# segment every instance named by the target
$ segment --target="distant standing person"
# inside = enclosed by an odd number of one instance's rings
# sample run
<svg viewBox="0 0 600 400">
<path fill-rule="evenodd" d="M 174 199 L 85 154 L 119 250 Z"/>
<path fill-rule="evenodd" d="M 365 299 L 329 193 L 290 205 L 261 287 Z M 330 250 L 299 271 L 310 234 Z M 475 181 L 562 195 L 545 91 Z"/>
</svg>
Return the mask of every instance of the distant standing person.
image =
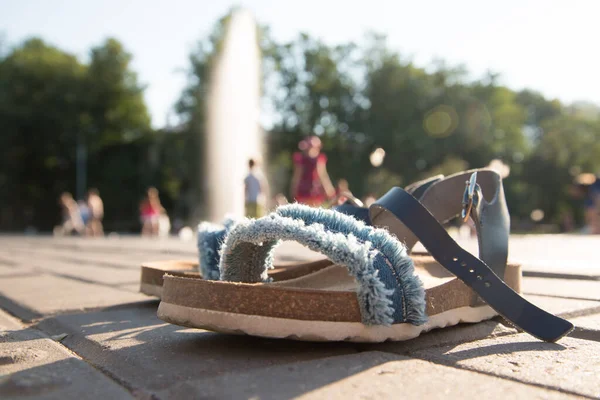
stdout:
<svg viewBox="0 0 600 400">
<path fill-rule="evenodd" d="M 264 215 L 265 204 L 268 197 L 269 186 L 267 181 L 262 172 L 258 167 L 256 161 L 251 158 L 248 163 L 249 171 L 244 180 L 245 194 L 245 215 L 250 218 L 258 218 Z"/>
<path fill-rule="evenodd" d="M 587 188 L 587 192 L 584 200 L 585 214 L 585 218 L 587 227 L 590 234 L 600 234 L 600 178 L 596 177 L 595 181 Z"/>
<path fill-rule="evenodd" d="M 293 157 L 294 169 L 291 186 L 291 197 L 298 202 L 313 206 L 320 206 L 329 198 L 335 198 L 335 190 L 332 184 L 326 169 L 327 158 L 325 154 L 321 153 L 321 142 L 319 138 L 315 136 L 311 136 L 299 143 L 300 152 L 295 153 Z"/>
<path fill-rule="evenodd" d="M 86 201 L 80 200 L 77 203 L 77 204 L 79 211 L 80 216 L 82 220 L 83 224 L 86 228 L 86 235 L 90 233 L 88 231 L 87 228 L 89 223 L 91 219 L 91 211 Z"/>
<path fill-rule="evenodd" d="M 99 191 L 95 188 L 93 188 L 88 191 L 87 200 L 87 205 L 90 211 L 90 217 L 88 225 L 90 234 L 92 236 L 103 236 L 103 229 L 102 220 L 104 215 L 104 211 L 103 202 L 99 195 Z"/>
<path fill-rule="evenodd" d="M 141 232 L 142 236 L 158 236 L 159 230 L 159 217 L 164 210 L 160 202 L 158 190 L 152 187 L 147 190 L 147 194 L 140 204 L 140 214 L 142 226 L 142 230 Z"/>
</svg>

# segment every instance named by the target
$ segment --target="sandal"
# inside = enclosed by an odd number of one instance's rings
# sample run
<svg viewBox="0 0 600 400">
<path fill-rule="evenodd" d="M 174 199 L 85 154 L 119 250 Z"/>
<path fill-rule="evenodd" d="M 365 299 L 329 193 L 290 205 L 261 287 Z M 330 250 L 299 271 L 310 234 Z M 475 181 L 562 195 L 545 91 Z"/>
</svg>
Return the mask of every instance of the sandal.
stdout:
<svg viewBox="0 0 600 400">
<path fill-rule="evenodd" d="M 533 305 L 516 293 L 520 279 L 520 268 L 506 264 L 509 219 L 500 176 L 492 171 L 473 172 L 464 190 L 464 174 L 447 178 L 444 185 L 432 185 L 425 194 L 428 200 L 421 203 L 403 189 L 394 188 L 370 207 L 370 218 L 376 228 L 336 211 L 316 209 L 296 204 L 282 207 L 267 217 L 241 222 L 232 229 L 223 244 L 220 264 L 221 282 L 165 275 L 163 295 L 158 311 L 158 317 L 173 324 L 229 333 L 242 333 L 265 337 L 323 341 L 375 342 L 411 339 L 426 331 L 467 322 L 479 322 L 500 314 L 518 328 L 546 341 L 554 342 L 572 330 L 572 324 Z M 329 257 L 333 265 L 296 279 L 267 283 L 267 271 L 272 262 L 274 249 L 280 240 L 294 240 Z M 475 257 L 461 248 L 438 222 L 460 213 L 475 222 L 480 246 L 480 258 Z M 410 258 L 406 249 L 419 239 L 432 256 Z M 461 185 L 451 185 L 461 178 Z"/>
<path fill-rule="evenodd" d="M 219 263 L 220 259 L 219 250 L 221 245 L 230 229 L 235 225 L 235 220 L 228 218 L 220 225 L 205 222 L 201 223 L 198 228 L 198 240 L 197 244 L 199 255 L 199 262 L 184 260 L 173 260 L 143 263 L 141 267 L 140 292 L 152 296 L 162 298 L 163 276 L 167 273 L 171 275 L 191 278 L 217 280 L 219 279 Z M 270 278 L 274 281 L 293 279 L 317 271 L 332 264 L 328 259 L 311 262 L 301 263 L 294 262 L 278 263 L 268 273 Z M 350 196 L 347 202 L 335 208 L 335 210 L 351 216 L 370 225 L 369 210 L 363 206 L 360 200 Z M 404 189 L 417 198 L 421 198 L 427 188 L 443 179 L 443 175 L 439 175 L 413 183 Z"/>
</svg>

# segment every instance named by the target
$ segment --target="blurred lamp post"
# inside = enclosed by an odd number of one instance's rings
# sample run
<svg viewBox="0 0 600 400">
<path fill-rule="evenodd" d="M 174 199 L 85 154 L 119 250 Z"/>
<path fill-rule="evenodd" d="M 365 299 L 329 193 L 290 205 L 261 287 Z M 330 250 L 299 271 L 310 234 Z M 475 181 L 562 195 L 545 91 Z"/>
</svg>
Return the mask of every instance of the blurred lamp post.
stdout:
<svg viewBox="0 0 600 400">
<path fill-rule="evenodd" d="M 86 185 L 86 177 L 87 173 L 86 169 L 87 165 L 87 150 L 85 144 L 85 135 L 80 131 L 77 136 L 76 161 L 76 199 L 83 199 L 85 195 Z"/>
</svg>

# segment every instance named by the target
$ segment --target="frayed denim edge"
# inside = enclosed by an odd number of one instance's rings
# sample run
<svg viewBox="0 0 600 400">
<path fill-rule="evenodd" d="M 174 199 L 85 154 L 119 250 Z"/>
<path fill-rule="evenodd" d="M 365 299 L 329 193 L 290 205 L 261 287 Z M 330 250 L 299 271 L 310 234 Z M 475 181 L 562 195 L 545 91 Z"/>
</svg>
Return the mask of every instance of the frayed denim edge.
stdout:
<svg viewBox="0 0 600 400">
<path fill-rule="evenodd" d="M 272 256 L 274 247 L 282 240 L 293 240 L 305 245 L 312 250 L 325 254 L 335 263 L 346 266 L 359 283 L 357 295 L 359 301 L 363 323 L 370 325 L 390 325 L 393 321 L 392 317 L 393 311 L 392 302 L 389 298 L 393 291 L 385 287 L 373 265 L 373 256 L 370 243 L 362 243 L 352 234 L 347 236 L 340 233 L 327 232 L 322 224 L 305 225 L 303 221 L 284 217 L 275 214 L 257 220 L 240 222 L 229 234 L 222 248 L 221 267 L 221 281 L 256 282 L 261 271 L 266 272 L 266 267 L 272 266 Z"/>
<path fill-rule="evenodd" d="M 229 237 L 222 247 L 221 279 L 248 282 L 256 282 L 267 275 L 265 267 L 272 266 L 273 251 L 279 239 L 299 241 L 315 251 L 320 251 L 327 255 L 335 262 L 346 266 L 359 283 L 358 295 L 364 324 L 390 324 L 393 308 L 389 297 L 392 291 L 386 287 L 377 276 L 378 272 L 373 266 L 373 255 L 375 250 L 371 249 L 372 243 L 363 243 L 359 240 L 372 239 L 379 244 L 380 249 L 391 262 L 395 262 L 397 267 L 395 271 L 400 273 L 400 280 L 398 289 L 402 292 L 405 321 L 414 324 L 421 324 L 426 321 L 425 306 L 425 293 L 420 279 L 414 275 L 414 267 L 403 246 L 386 231 L 365 226 L 352 218 L 333 211 L 316 209 L 298 205 L 283 206 L 277 211 L 282 214 L 294 214 L 298 217 L 312 221 L 325 221 L 328 226 L 345 233 L 355 230 L 357 235 L 350 233 L 347 237 L 343 234 L 326 231 L 323 225 L 317 223 L 308 227 L 303 221 L 272 215 L 257 221 L 245 220 Z M 300 231 L 304 231 L 302 235 L 296 235 Z"/>
<path fill-rule="evenodd" d="M 226 229 L 225 227 L 208 222 L 203 222 L 198 227 L 197 245 L 199 253 L 199 270 L 203 278 L 209 280 L 218 280 L 220 275 L 219 270 L 219 249 L 226 234 Z"/>
<path fill-rule="evenodd" d="M 425 290 L 419 277 L 415 274 L 414 265 L 407 252 L 407 248 L 385 229 L 377 228 L 367 225 L 363 222 L 347 215 L 331 210 L 313 208 L 297 204 L 291 204 L 277 208 L 276 213 L 285 217 L 303 220 L 306 224 L 317 223 L 323 224 L 328 230 L 345 234 L 354 234 L 360 241 L 369 242 L 388 260 L 398 277 L 398 290 L 402 291 L 404 321 L 416 325 L 421 325 L 427 321 L 426 309 Z"/>
</svg>

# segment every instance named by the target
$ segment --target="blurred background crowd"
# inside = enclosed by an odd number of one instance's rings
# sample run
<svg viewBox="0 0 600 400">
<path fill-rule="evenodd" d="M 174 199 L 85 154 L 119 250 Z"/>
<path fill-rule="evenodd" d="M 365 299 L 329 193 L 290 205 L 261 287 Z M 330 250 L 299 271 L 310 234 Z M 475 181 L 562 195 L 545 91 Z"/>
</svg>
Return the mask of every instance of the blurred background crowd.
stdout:
<svg viewBox="0 0 600 400">
<path fill-rule="evenodd" d="M 475 78 L 463 65 L 451 65 L 441 60 L 420 67 L 391 47 L 383 34 L 367 33 L 362 42 L 328 43 L 306 33 L 284 43 L 273 38 L 267 25 L 258 25 L 258 45 L 261 49 L 262 99 L 271 111 L 271 122 L 263 125 L 266 141 L 265 163 L 249 160 L 249 178 L 245 180 L 247 214 L 253 216 L 265 212 L 251 207 L 257 191 L 265 195 L 264 208 L 295 200 L 309 204 L 332 206 L 347 192 L 368 202 L 395 186 L 402 186 L 435 174 L 447 174 L 493 164 L 502 170 L 515 232 L 582 231 L 599 234 L 600 184 L 595 175 L 600 173 L 600 106 L 590 102 L 564 102 L 529 89 L 514 89 L 504 84 L 501 75 L 491 72 Z M 210 69 L 219 51 L 230 13 L 215 22 L 212 29 L 199 38 L 187 62 L 187 82 L 165 126 L 153 128 L 141 83 L 132 64 L 132 55 L 116 37 L 98 41 L 84 60 L 39 36 L 14 43 L 7 31 L 0 44 L 0 231 L 55 232 L 101 235 L 106 231 L 137 232 L 150 236 L 191 225 L 204 218 L 203 207 L 209 190 L 203 177 L 209 167 L 202 162 Z M 578 73 L 575 67 L 557 80 Z"/>
</svg>

